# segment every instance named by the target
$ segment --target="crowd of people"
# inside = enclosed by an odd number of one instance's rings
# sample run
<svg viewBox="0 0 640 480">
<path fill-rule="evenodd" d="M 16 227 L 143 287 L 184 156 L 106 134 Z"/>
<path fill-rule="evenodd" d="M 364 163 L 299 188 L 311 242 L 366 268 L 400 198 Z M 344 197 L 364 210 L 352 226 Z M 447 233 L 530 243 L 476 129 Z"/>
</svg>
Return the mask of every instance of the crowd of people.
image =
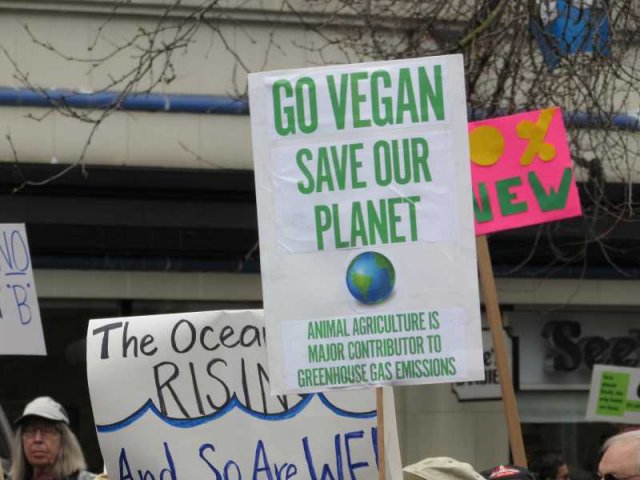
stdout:
<svg viewBox="0 0 640 480">
<path fill-rule="evenodd" d="M 96 475 L 88 472 L 83 453 L 77 438 L 71 430 L 68 416 L 62 405 L 49 397 L 38 397 L 26 405 L 22 414 L 15 422 L 16 428 L 11 466 L 9 472 L 3 472 L 0 463 L 0 480 L 107 480 L 107 474 Z M 571 480 L 568 466 L 560 452 L 550 452 L 540 457 L 529 469 L 513 465 L 499 465 L 486 471 L 478 472 L 469 464 L 445 457 L 430 457 L 404 468 L 404 480 Z M 601 448 L 601 456 L 595 477 L 599 480 L 640 480 L 640 429 L 619 434 L 608 439 Z"/>
</svg>

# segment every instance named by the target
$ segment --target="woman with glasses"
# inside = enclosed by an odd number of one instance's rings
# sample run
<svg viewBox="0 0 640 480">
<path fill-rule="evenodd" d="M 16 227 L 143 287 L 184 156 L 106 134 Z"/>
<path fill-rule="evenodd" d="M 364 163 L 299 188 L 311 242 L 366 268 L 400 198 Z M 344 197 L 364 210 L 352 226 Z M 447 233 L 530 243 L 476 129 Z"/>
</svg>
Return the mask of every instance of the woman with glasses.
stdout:
<svg viewBox="0 0 640 480">
<path fill-rule="evenodd" d="M 16 432 L 14 443 L 12 464 L 9 476 L 9 480 L 86 480 L 93 479 L 94 475 L 85 471 L 86 465 L 82 451 L 77 439 L 69 427 L 69 419 L 63 407 L 57 402 L 49 397 L 39 397 L 30 402 L 25 408 L 22 416 L 16 420 Z"/>
</svg>

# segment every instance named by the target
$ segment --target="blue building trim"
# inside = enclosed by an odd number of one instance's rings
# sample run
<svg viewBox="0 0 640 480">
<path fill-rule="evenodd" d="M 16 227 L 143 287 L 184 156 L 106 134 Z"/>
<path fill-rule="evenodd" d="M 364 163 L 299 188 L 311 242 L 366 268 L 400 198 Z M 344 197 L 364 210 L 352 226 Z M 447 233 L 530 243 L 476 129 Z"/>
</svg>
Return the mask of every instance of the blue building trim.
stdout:
<svg viewBox="0 0 640 480">
<path fill-rule="evenodd" d="M 24 88 L 0 87 L 0 106 L 14 106 L 47 108 L 62 107 L 94 109 L 112 109 L 126 111 L 161 112 L 173 113 L 249 115 L 248 99 L 217 95 L 172 94 L 152 93 L 134 93 L 123 96 L 121 92 L 82 93 L 64 89 L 53 89 L 35 90 Z M 596 115 L 584 112 L 565 112 L 564 117 L 566 125 L 578 128 L 614 128 L 633 131 L 640 131 L 640 121 L 638 116 L 619 113 L 608 115 Z M 486 118 L 481 109 L 473 109 L 468 117 L 474 121 Z"/>
<path fill-rule="evenodd" d="M 135 93 L 124 95 L 120 92 L 81 93 L 63 89 L 55 89 L 35 90 L 23 88 L 0 87 L 0 106 L 42 107 L 43 108 L 62 107 L 96 109 L 111 109 L 127 111 L 162 112 L 200 114 L 234 114 L 245 115 L 249 113 L 248 101 L 227 96 L 182 94 L 140 93 Z"/>
</svg>

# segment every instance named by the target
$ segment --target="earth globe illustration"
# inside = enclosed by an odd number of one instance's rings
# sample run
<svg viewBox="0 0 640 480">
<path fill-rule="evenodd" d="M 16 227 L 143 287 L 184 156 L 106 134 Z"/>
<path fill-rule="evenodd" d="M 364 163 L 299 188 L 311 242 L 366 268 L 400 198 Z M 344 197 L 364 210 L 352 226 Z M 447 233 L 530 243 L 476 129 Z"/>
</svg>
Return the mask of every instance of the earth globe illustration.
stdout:
<svg viewBox="0 0 640 480">
<path fill-rule="evenodd" d="M 394 289 L 396 278 L 394 266 L 386 256 L 376 252 L 365 252 L 356 256 L 350 263 L 347 269 L 346 278 L 347 287 L 354 298 L 360 302 L 366 304 L 376 304 L 385 301 L 390 295 Z"/>
</svg>

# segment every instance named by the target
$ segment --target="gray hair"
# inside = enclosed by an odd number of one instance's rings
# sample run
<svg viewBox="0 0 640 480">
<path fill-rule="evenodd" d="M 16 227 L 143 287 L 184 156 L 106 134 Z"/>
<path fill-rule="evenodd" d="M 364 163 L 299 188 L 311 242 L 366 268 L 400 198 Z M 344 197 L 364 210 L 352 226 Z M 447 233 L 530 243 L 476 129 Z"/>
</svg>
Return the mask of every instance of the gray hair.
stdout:
<svg viewBox="0 0 640 480">
<path fill-rule="evenodd" d="M 638 430 L 633 430 L 622 433 L 609 438 L 603 445 L 601 452 L 603 455 L 612 445 L 620 443 L 628 443 L 635 442 L 636 446 L 635 450 L 636 452 L 635 465 L 635 469 L 636 473 L 640 473 L 640 429 L 636 429 Z"/>
<path fill-rule="evenodd" d="M 636 430 L 633 430 L 618 434 L 613 436 L 606 440 L 601 449 L 601 452 L 604 453 L 612 445 L 616 443 L 621 442 L 640 441 L 640 429 Z"/>
<path fill-rule="evenodd" d="M 61 432 L 60 447 L 60 451 L 54 467 L 54 473 L 57 478 L 63 479 L 78 472 L 86 469 L 86 464 L 82 450 L 76 436 L 67 425 L 61 422 L 56 425 Z M 9 474 L 9 480 L 27 480 L 31 478 L 32 472 L 32 468 L 25 457 L 22 440 L 22 426 L 18 426 L 13 443 L 13 448 L 12 465 Z"/>
</svg>

